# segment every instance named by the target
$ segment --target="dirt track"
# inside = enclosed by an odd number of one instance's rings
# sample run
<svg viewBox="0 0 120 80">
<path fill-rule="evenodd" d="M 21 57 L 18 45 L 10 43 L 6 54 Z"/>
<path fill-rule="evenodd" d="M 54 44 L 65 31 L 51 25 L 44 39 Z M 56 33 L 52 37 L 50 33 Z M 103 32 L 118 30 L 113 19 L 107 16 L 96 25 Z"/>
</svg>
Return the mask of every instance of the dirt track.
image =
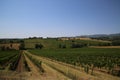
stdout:
<svg viewBox="0 0 120 80">
<path fill-rule="evenodd" d="M 24 65 L 23 60 L 24 62 L 23 58 L 24 60 L 23 53 L 24 52 L 20 52 L 20 58 L 18 63 L 17 70 L 15 71 L 20 72 L 24 72 Z"/>
</svg>

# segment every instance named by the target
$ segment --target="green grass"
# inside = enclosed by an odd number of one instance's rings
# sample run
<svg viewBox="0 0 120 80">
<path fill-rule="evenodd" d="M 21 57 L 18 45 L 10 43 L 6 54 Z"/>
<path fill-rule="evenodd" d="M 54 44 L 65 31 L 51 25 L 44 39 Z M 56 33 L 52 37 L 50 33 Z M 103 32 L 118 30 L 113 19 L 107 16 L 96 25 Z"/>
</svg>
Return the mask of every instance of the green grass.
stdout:
<svg viewBox="0 0 120 80">
<path fill-rule="evenodd" d="M 103 42 L 91 40 L 66 40 L 64 41 L 56 39 L 52 38 L 54 39 L 27 39 L 23 40 L 25 41 L 25 48 L 35 48 L 35 44 L 37 44 L 41 43 L 44 47 L 46 49 L 50 48 L 48 49 L 54 49 L 59 48 L 59 44 L 65 44 L 67 48 L 70 48 L 73 43 L 81 43 L 86 44 L 90 46 L 103 45 L 111 43 L 109 42 Z"/>
</svg>

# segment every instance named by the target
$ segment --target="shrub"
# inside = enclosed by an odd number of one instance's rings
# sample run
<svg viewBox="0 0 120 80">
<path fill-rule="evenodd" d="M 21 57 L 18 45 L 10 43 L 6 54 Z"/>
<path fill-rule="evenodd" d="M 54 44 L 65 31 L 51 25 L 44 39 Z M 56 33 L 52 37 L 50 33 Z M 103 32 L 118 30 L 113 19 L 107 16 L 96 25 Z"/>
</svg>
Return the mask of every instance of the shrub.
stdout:
<svg viewBox="0 0 120 80">
<path fill-rule="evenodd" d="M 72 48 L 81 48 L 87 46 L 87 44 L 83 44 L 77 43 L 73 43 L 71 47 Z"/>
<path fill-rule="evenodd" d="M 43 45 L 41 44 L 35 44 L 35 48 L 38 49 L 42 49 L 43 47 Z"/>
<path fill-rule="evenodd" d="M 19 47 L 20 50 L 25 50 L 25 44 L 23 43 L 21 43 Z"/>
<path fill-rule="evenodd" d="M 64 44 L 59 44 L 59 48 L 66 48 L 66 45 Z"/>
</svg>

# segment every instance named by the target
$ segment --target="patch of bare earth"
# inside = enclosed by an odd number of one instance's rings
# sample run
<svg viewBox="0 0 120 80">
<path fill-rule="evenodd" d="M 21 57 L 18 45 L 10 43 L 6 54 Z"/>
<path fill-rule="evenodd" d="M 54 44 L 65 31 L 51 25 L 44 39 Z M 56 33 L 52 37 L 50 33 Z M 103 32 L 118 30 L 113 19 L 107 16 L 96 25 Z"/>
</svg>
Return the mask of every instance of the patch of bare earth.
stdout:
<svg viewBox="0 0 120 80">
<path fill-rule="evenodd" d="M 27 79 L 26 75 L 27 73 L 26 72 L 20 73 L 19 73 L 15 71 L 0 71 L 0 80 L 26 80 Z"/>
<path fill-rule="evenodd" d="M 24 66 L 23 63 L 24 65 L 23 61 L 24 57 L 23 59 L 23 53 L 20 53 L 20 58 L 18 63 L 17 70 L 16 71 L 20 73 L 20 72 L 24 72 L 25 70 Z"/>
</svg>

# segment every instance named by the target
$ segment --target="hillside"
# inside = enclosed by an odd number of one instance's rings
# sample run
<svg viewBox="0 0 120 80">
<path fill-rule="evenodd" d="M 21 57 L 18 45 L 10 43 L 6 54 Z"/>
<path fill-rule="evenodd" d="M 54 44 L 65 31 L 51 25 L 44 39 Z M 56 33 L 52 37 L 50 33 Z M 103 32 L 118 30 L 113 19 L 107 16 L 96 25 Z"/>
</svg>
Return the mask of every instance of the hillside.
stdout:
<svg viewBox="0 0 120 80">
<path fill-rule="evenodd" d="M 102 46 L 108 45 L 112 42 L 108 41 L 106 41 L 94 40 L 90 39 L 86 40 L 81 39 L 77 40 L 79 39 L 65 40 L 61 40 L 57 38 L 52 38 L 40 39 L 36 38 L 38 39 L 26 39 L 24 40 L 25 46 L 25 48 L 35 48 L 35 44 L 41 44 L 45 47 L 43 48 L 48 48 L 46 49 L 50 48 L 48 49 L 55 48 L 53 49 L 58 48 L 60 48 L 60 45 L 63 45 L 67 48 L 72 48 L 70 47 L 74 44 L 77 44 L 87 46 L 100 46 L 104 45 Z"/>
</svg>

